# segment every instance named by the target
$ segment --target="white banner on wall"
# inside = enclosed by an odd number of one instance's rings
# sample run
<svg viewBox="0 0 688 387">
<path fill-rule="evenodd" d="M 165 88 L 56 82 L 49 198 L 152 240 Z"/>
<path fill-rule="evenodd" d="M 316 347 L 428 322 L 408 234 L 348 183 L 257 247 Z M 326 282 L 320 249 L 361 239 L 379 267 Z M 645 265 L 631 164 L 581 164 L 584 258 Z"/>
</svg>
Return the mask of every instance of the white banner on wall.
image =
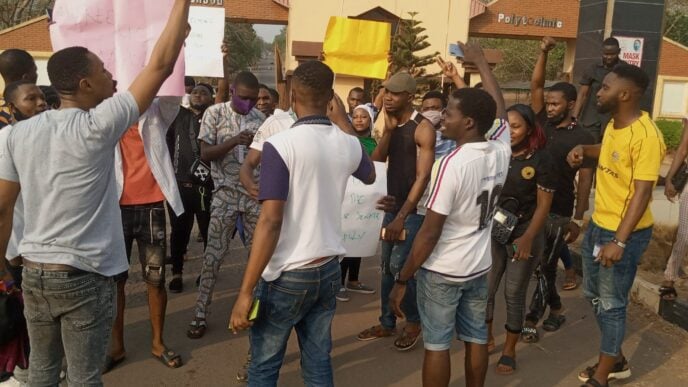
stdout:
<svg viewBox="0 0 688 387">
<path fill-rule="evenodd" d="M 220 48 L 224 37 L 225 13 L 224 8 L 216 7 L 191 6 L 189 13 L 189 23 L 191 26 L 191 30 L 186 40 L 185 47 L 186 76 L 224 77 L 223 69 L 222 56 Z"/>
<path fill-rule="evenodd" d="M 387 189 L 386 164 L 379 162 L 375 162 L 376 180 L 373 185 L 366 185 L 354 177 L 349 178 L 342 206 L 342 242 L 347 251 L 346 256 L 353 257 L 367 257 L 375 255 L 377 251 L 384 212 L 375 208 L 378 200 L 386 195 Z"/>
<path fill-rule="evenodd" d="M 644 46 L 644 38 L 640 37 L 613 36 L 619 41 L 620 49 L 620 58 L 624 61 L 630 64 L 640 67 L 642 63 L 643 50 Z"/>
</svg>

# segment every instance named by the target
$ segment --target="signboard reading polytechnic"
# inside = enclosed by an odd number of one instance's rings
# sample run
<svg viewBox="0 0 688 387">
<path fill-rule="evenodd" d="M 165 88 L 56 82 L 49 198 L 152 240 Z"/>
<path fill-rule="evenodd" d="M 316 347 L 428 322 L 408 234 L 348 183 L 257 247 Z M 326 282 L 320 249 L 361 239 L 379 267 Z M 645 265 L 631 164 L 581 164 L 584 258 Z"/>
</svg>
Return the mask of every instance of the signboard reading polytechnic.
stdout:
<svg viewBox="0 0 688 387">
<path fill-rule="evenodd" d="M 512 14 L 511 15 L 502 13 L 498 13 L 497 18 L 498 23 L 510 24 L 516 26 L 530 26 L 550 28 L 555 28 L 559 29 L 563 28 L 563 21 L 556 18 L 534 17 Z"/>
</svg>

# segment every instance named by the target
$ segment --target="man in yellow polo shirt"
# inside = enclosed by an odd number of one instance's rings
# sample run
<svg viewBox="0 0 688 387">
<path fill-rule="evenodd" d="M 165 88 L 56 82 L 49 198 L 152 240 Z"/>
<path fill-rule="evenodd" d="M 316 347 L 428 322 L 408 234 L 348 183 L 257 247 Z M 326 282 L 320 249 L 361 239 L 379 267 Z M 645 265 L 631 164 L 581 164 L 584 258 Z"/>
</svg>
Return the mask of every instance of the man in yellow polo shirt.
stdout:
<svg viewBox="0 0 688 387">
<path fill-rule="evenodd" d="M 584 158 L 598 158 L 598 166 L 596 174 L 597 186 L 594 212 L 582 246 L 584 294 L 592 304 L 601 333 L 601 344 L 599 362 L 581 372 L 578 378 L 588 386 L 597 387 L 606 386 L 609 379 L 622 379 L 630 376 L 630 370 L 621 350 L 625 332 L 626 310 L 630 288 L 634 280 L 639 259 L 646 249 L 652 234 L 653 218 L 649 206 L 666 148 L 661 133 L 646 112 L 640 110 L 640 100 L 650 82 L 646 73 L 639 68 L 628 64 L 619 64 L 605 77 L 597 97 L 597 108 L 602 113 L 611 113 L 612 119 L 606 129 L 601 145 L 578 146 L 569 153 L 568 160 L 572 166 L 579 165 Z"/>
</svg>

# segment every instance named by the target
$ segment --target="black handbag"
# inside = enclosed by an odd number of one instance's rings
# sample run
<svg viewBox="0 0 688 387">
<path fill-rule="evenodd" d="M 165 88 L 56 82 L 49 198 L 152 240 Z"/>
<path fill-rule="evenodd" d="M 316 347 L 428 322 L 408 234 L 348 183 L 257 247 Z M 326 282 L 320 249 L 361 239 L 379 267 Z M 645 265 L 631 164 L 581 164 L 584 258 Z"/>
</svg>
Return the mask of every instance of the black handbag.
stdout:
<svg viewBox="0 0 688 387">
<path fill-rule="evenodd" d="M 206 163 L 200 158 L 200 153 L 197 141 L 194 135 L 194 130 L 189 130 L 192 150 L 194 157 L 194 161 L 191 166 L 190 173 L 194 183 L 200 185 L 205 185 L 210 181 L 211 177 L 211 171 L 210 166 Z"/>
<path fill-rule="evenodd" d="M 672 178 L 671 181 L 675 188 L 678 192 L 682 192 L 685 186 L 688 181 L 688 164 L 685 160 L 679 169 Z"/>
<path fill-rule="evenodd" d="M 501 205 L 496 206 L 495 213 L 493 217 L 492 228 L 492 238 L 500 244 L 507 244 L 516 226 L 518 225 L 519 217 L 511 211 L 506 208 L 506 203 L 512 201 L 516 203 L 514 208 L 517 209 L 519 204 L 517 199 L 510 197 L 502 201 Z M 509 209 L 513 207 L 509 206 Z"/>
<path fill-rule="evenodd" d="M 0 346 L 4 345 L 16 337 L 20 330 L 25 324 L 25 319 L 23 313 L 23 306 L 19 294 L 14 294 L 0 291 Z"/>
</svg>

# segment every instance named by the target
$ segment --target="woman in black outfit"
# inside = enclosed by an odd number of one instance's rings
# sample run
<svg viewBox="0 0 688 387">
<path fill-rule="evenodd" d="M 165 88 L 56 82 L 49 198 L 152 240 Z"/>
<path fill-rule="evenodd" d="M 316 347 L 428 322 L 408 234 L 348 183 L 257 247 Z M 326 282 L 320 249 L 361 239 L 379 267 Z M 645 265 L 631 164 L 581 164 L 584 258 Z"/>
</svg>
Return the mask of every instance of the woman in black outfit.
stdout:
<svg viewBox="0 0 688 387">
<path fill-rule="evenodd" d="M 505 297 L 507 308 L 506 331 L 506 341 L 496 369 L 497 374 L 510 375 L 516 370 L 515 355 L 515 347 L 522 330 L 526 306 L 526 296 L 529 280 L 544 250 L 543 226 L 550 209 L 554 188 L 549 153 L 543 150 L 545 139 L 542 129 L 537 126 L 534 112 L 528 105 L 517 104 L 507 109 L 511 133 L 512 156 L 506 181 L 497 204 L 518 217 L 518 222 L 505 245 L 492 238 L 492 253 L 493 263 L 489 276 L 487 318 L 489 333 L 488 349 L 493 349 L 495 344 L 492 329 L 495 296 L 502 278 L 504 278 Z"/>
</svg>

